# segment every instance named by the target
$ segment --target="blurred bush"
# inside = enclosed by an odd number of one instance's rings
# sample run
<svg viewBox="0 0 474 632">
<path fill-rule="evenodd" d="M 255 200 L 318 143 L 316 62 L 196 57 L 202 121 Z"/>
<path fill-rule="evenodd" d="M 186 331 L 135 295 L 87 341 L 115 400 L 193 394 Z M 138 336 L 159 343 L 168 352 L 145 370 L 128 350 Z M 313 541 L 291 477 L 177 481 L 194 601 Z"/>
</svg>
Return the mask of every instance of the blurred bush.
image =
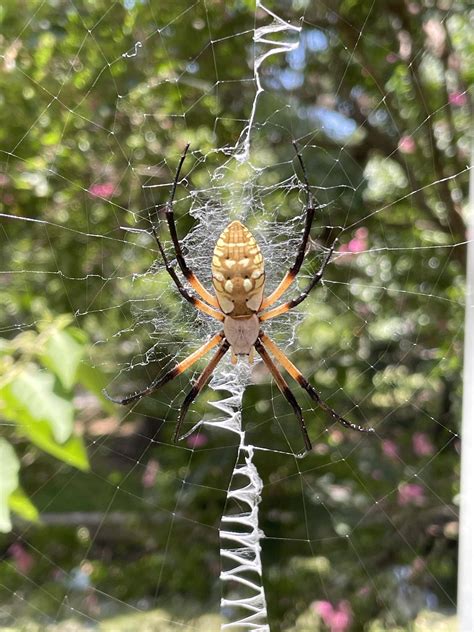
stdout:
<svg viewBox="0 0 474 632">
<path fill-rule="evenodd" d="M 131 361 L 130 391 L 148 381 L 162 366 L 140 362 L 150 345 L 150 328 L 134 328 L 130 302 L 144 300 L 142 275 L 157 257 L 144 233 L 124 233 L 123 229 L 146 225 L 148 209 L 164 201 L 161 185 L 169 183 L 185 142 L 206 153 L 235 144 L 256 92 L 251 76 L 254 25 L 265 18 L 249 1 L 217 3 L 160 2 L 159 11 L 149 2 L 2 2 L 0 109 L 2 246 L 1 347 L 0 530 L 10 531 L 12 510 L 35 525 L 14 522 L 14 531 L 3 538 L 1 603 L 5 626 L 24 615 L 25 599 L 42 626 L 70 615 L 68 603 L 87 618 L 99 619 L 124 606 L 151 608 L 158 598 L 167 604 L 179 595 L 213 610 L 219 599 L 218 527 L 235 450 L 221 437 L 203 433 L 189 468 L 189 451 L 169 449 L 171 427 L 185 381 L 176 383 L 125 418 L 102 397 L 101 388 Z M 301 466 L 277 454 L 258 463 L 265 484 L 262 511 L 265 581 L 274 630 L 290 630 L 297 620 L 317 619 L 312 604 L 320 599 L 336 610 L 346 600 L 350 605 L 353 629 L 406 629 L 423 608 L 454 608 L 456 586 L 458 463 L 465 250 L 464 204 L 467 197 L 473 48 L 468 3 L 385 2 L 382 10 L 370 0 L 317 3 L 296 1 L 279 5 L 276 13 L 294 23 L 304 13 L 298 50 L 267 59 L 261 68 L 263 87 L 254 139 L 257 156 L 268 168 L 261 177 L 281 181 L 293 174 L 290 140 L 298 138 L 320 205 L 321 245 L 331 242 L 334 227 L 343 227 L 339 258 L 329 269 L 325 286 L 307 301 L 292 357 L 334 407 L 360 422 L 377 426 L 380 440 L 368 443 L 332 428 L 321 412 L 304 407 L 316 450 Z M 297 427 L 285 404 L 260 374 L 245 396 L 248 430 L 255 444 L 280 447 L 282 423 L 297 442 Z M 205 187 L 221 156 L 215 154 L 207 163 L 196 161 L 192 185 Z M 167 333 L 161 347 L 188 349 L 191 336 L 182 327 Z M 180 310 L 180 300 L 171 290 L 154 310 Z M 180 236 L 193 225 L 186 207 L 177 209 Z M 280 205 L 277 220 L 284 221 L 295 215 L 295 205 Z M 210 409 L 205 397 L 195 404 L 196 419 Z M 153 281 L 164 286 L 168 280 L 160 272 Z"/>
</svg>

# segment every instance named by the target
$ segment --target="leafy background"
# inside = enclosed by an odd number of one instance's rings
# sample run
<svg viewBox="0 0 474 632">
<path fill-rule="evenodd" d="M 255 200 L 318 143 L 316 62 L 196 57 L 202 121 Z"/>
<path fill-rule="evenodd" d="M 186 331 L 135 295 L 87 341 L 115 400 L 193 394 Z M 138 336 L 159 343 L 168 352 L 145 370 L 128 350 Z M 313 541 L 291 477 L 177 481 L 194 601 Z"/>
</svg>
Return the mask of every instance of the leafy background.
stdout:
<svg viewBox="0 0 474 632">
<path fill-rule="evenodd" d="M 132 361 L 127 387 L 137 388 L 160 368 L 160 357 L 150 366 L 137 351 L 150 348 L 150 328 L 131 328 L 130 304 L 143 294 L 142 275 L 156 258 L 150 241 L 119 228 L 141 225 L 146 207 L 164 200 L 167 187 L 144 191 L 143 182 L 167 185 L 186 141 L 206 156 L 216 148 L 235 145 L 256 92 L 251 70 L 253 25 L 268 18 L 248 0 L 187 2 L 4 1 L 1 8 L 0 111 L 2 238 L 1 258 L 0 441 L 1 620 L 10 629 L 61 629 L 64 624 L 112 629 L 174 629 L 178 621 L 200 630 L 219 628 L 218 528 L 235 451 L 209 434 L 186 450 L 169 447 L 172 425 L 187 381 L 182 379 L 126 416 L 104 397 L 101 389 Z M 318 3 L 295 0 L 269 5 L 279 16 L 303 27 L 298 50 L 266 59 L 261 69 L 265 92 L 259 102 L 254 140 L 257 158 L 279 182 L 293 173 L 290 140 L 297 138 L 322 205 L 322 245 L 330 243 L 333 227 L 343 227 L 340 250 L 346 255 L 329 267 L 327 284 L 307 301 L 291 357 L 339 410 L 352 410 L 356 420 L 377 424 L 376 442 L 321 427 L 321 416 L 303 402 L 316 445 L 314 453 L 300 464 L 282 456 L 260 457 L 258 466 L 265 484 L 262 506 L 264 580 L 273 630 L 379 630 L 432 629 L 454 610 L 456 595 L 457 511 L 465 245 L 465 204 L 467 198 L 473 43 L 468 2 L 351 1 Z M 271 420 L 294 424 L 285 404 L 257 366 L 255 383 L 244 396 L 254 441 L 276 447 L 279 435 Z M 175 329 L 161 344 L 187 351 L 196 340 L 192 325 Z M 179 297 L 163 289 L 167 295 L 153 309 L 180 312 Z M 178 227 L 183 236 L 194 223 L 186 208 L 180 208 Z M 290 220 L 301 208 L 296 201 L 278 210 L 282 221 Z M 192 185 L 204 187 L 207 172 L 197 160 Z M 194 404 L 195 418 L 207 411 L 212 392 Z M 160 267 L 155 282 L 168 288 L 168 280 Z"/>
</svg>

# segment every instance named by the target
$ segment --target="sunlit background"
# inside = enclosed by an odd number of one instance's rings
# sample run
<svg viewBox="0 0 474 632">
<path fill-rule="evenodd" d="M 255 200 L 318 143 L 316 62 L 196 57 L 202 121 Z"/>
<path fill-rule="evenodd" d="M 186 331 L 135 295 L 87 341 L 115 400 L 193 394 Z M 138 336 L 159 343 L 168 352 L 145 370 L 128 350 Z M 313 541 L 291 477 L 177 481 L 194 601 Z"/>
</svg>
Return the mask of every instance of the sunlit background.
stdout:
<svg viewBox="0 0 474 632">
<path fill-rule="evenodd" d="M 226 222 L 239 217 L 254 231 L 266 258 L 268 286 L 273 288 L 293 262 L 304 221 L 305 192 L 292 141 L 297 140 L 318 207 L 300 283 L 289 297 L 300 292 L 336 235 L 340 242 L 323 282 L 297 310 L 270 331 L 330 405 L 356 423 L 376 428 L 375 436 L 366 437 L 339 427 L 292 382 L 291 386 L 304 412 L 314 449 L 303 461 L 290 456 L 302 449 L 297 420 L 261 362 L 256 364 L 244 398 L 243 422 L 251 442 L 269 450 L 257 452 L 256 461 L 263 483 L 260 517 L 263 575 L 271 631 L 350 631 L 455 630 L 459 485 L 460 424 L 469 143 L 474 46 L 471 5 L 463 0 L 272 1 L 256 7 L 254 0 L 138 1 L 4 0 L 0 9 L 0 207 L 1 211 L 0 372 L 0 628 L 12 630 L 218 630 L 228 612 L 221 612 L 219 530 L 236 454 L 235 438 L 208 426 L 176 446 L 170 441 L 180 406 L 199 365 L 132 409 L 111 404 L 101 389 L 124 395 L 146 386 L 158 373 L 196 349 L 214 329 L 212 321 L 186 306 L 163 267 L 151 230 L 152 221 L 174 260 L 163 211 L 184 145 L 192 144 L 177 192 L 177 229 L 198 275 L 209 285 L 211 251 Z M 190 424 L 214 413 L 211 404 L 222 396 L 208 388 L 191 407 Z M 258 30 L 278 23 L 281 18 L 282 32 Z"/>
</svg>

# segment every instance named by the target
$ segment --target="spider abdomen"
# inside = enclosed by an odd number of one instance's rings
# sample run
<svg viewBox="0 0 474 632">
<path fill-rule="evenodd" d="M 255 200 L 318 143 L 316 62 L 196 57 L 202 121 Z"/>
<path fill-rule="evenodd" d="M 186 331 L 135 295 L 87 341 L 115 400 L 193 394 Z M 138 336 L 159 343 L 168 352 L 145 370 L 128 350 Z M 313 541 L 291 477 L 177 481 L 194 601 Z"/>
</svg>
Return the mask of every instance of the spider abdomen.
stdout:
<svg viewBox="0 0 474 632">
<path fill-rule="evenodd" d="M 234 221 L 226 227 L 220 236 L 215 247 L 212 260 L 212 279 L 219 305 L 224 313 L 233 317 L 246 317 L 250 316 L 258 311 L 263 299 L 264 282 L 265 278 L 263 257 L 255 239 L 248 229 L 238 221 Z"/>
</svg>

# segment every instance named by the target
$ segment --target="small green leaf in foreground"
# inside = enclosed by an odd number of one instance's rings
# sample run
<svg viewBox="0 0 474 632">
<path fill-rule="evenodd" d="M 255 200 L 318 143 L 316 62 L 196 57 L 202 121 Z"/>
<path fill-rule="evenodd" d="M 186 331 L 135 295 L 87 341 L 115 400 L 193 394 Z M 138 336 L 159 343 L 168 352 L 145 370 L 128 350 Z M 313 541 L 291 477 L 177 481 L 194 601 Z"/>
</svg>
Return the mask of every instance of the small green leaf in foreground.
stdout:
<svg viewBox="0 0 474 632">
<path fill-rule="evenodd" d="M 19 480 L 18 475 L 20 463 L 12 446 L 7 440 L 0 438 L 0 532 L 6 533 L 10 531 L 12 527 L 10 516 L 9 497 L 17 489 Z"/>
</svg>

